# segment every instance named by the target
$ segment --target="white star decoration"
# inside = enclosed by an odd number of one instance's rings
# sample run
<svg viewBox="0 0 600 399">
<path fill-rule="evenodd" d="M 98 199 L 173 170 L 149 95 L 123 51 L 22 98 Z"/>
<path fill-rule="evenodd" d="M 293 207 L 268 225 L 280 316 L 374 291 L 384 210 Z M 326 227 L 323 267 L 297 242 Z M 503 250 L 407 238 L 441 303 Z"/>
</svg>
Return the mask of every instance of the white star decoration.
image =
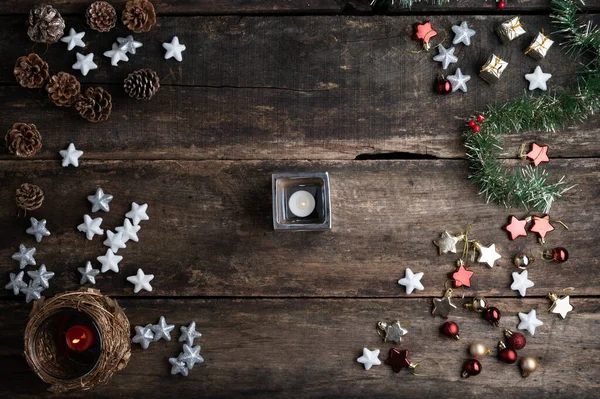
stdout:
<svg viewBox="0 0 600 399">
<path fill-rule="evenodd" d="M 115 43 L 112 44 L 112 49 L 103 53 L 104 56 L 110 58 L 111 60 L 111 65 L 114 66 L 118 66 L 118 62 L 122 61 L 126 62 L 130 60 L 129 59 L 126 54 L 125 50 L 121 49 L 119 45 Z"/>
<path fill-rule="evenodd" d="M 163 47 L 166 51 L 164 58 L 167 59 L 174 58 L 181 63 L 182 59 L 182 52 L 186 50 L 186 46 L 179 43 L 179 40 L 177 36 L 173 36 L 171 43 L 166 43 L 168 42 L 163 43 Z"/>
<path fill-rule="evenodd" d="M 85 56 L 78 52 L 76 54 L 77 62 L 71 67 L 75 70 L 80 70 L 83 76 L 86 76 L 90 70 L 97 69 L 97 65 L 93 62 L 94 53 L 90 53 Z"/>
<path fill-rule="evenodd" d="M 477 247 L 480 253 L 478 260 L 478 262 L 483 263 L 487 263 L 490 268 L 494 267 L 496 261 L 502 257 L 498 254 L 495 248 L 495 243 L 487 247 L 481 245 Z"/>
<path fill-rule="evenodd" d="M 119 48 L 127 53 L 134 54 L 136 54 L 136 49 L 142 47 L 143 45 L 140 41 L 135 41 L 132 35 L 130 35 L 124 38 L 122 37 L 117 37 L 117 41 L 119 45 Z"/>
<path fill-rule="evenodd" d="M 135 276 L 131 276 L 127 277 L 127 281 L 134 284 L 134 293 L 137 293 L 143 289 L 149 292 L 153 291 L 152 290 L 152 286 L 148 283 L 154 279 L 154 275 L 150 274 L 146 275 L 139 267 Z"/>
<path fill-rule="evenodd" d="M 551 313 L 559 314 L 564 320 L 569 312 L 573 310 L 573 306 L 571 305 L 570 304 L 570 296 L 564 296 L 566 297 L 556 299 L 550 309 Z"/>
<path fill-rule="evenodd" d="M 32 217 L 30 219 L 31 226 L 26 231 L 27 234 L 33 235 L 38 243 L 41 242 L 43 237 L 52 235 L 46 227 L 46 220 L 44 219 L 38 221 L 36 218 Z"/>
<path fill-rule="evenodd" d="M 119 249 L 126 248 L 126 245 L 123 239 L 123 233 L 121 232 L 114 233 L 110 230 L 106 230 L 107 238 L 103 243 L 103 244 L 111 249 L 115 253 L 117 253 Z"/>
<path fill-rule="evenodd" d="M 24 247 L 26 245 L 20 244 L 19 248 L 19 252 L 17 252 L 12 255 L 12 259 L 19 262 L 20 269 L 24 269 L 28 265 L 36 265 L 36 260 L 35 262 L 34 255 L 37 249 L 34 247 L 30 248 Z"/>
<path fill-rule="evenodd" d="M 441 44 L 437 47 L 439 54 L 433 57 L 433 60 L 441 63 L 443 68 L 443 69 L 447 69 L 450 64 L 458 62 L 458 58 L 454 55 L 455 47 L 451 47 L 447 49 Z"/>
<path fill-rule="evenodd" d="M 468 91 L 466 84 L 471 78 L 469 75 L 463 75 L 460 68 L 457 68 L 455 74 L 447 76 L 448 81 L 450 81 L 452 88 L 452 92 L 458 91 L 460 88 L 464 93 Z"/>
<path fill-rule="evenodd" d="M 537 66 L 532 74 L 525 74 L 525 79 L 529 81 L 529 89 L 530 91 L 538 89 L 545 91 L 547 90 L 547 86 L 546 82 L 553 76 L 551 74 L 543 72 L 540 66 Z"/>
<path fill-rule="evenodd" d="M 510 288 L 519 292 L 522 297 L 526 297 L 526 289 L 534 286 L 534 283 L 528 279 L 528 272 L 529 271 L 525 270 L 520 273 L 518 272 L 512 272 L 513 282 Z"/>
<path fill-rule="evenodd" d="M 536 310 L 531 310 L 528 314 L 519 312 L 518 315 L 521 320 L 517 328 L 520 330 L 527 330 L 533 336 L 535 332 L 536 327 L 542 326 L 544 323 L 538 319 L 537 320 L 536 314 Z"/>
<path fill-rule="evenodd" d="M 108 249 L 105 255 L 97 257 L 97 260 L 102 264 L 101 271 L 102 273 L 106 273 L 109 270 L 119 273 L 119 269 L 118 264 L 123 258 L 122 256 L 115 255 L 111 249 Z"/>
<path fill-rule="evenodd" d="M 381 351 L 377 349 L 372 351 L 365 347 L 363 350 L 363 355 L 355 360 L 364 365 L 364 370 L 368 370 L 374 365 L 381 365 L 381 361 L 378 357 L 380 352 Z"/>
<path fill-rule="evenodd" d="M 398 279 L 398 284 L 402 285 L 406 287 L 406 294 L 411 294 L 415 290 L 424 290 L 424 287 L 420 281 L 424 274 L 425 273 L 421 272 L 414 274 L 410 268 L 405 268 L 405 277 L 399 280 Z"/>
<path fill-rule="evenodd" d="M 63 157 L 62 166 L 65 167 L 72 165 L 75 167 L 79 167 L 79 158 L 83 155 L 83 151 L 77 150 L 74 144 L 71 142 L 66 150 L 59 150 L 59 154 Z"/>
<path fill-rule="evenodd" d="M 139 205 L 134 201 L 131 206 L 131 210 L 125 215 L 127 218 L 131 219 L 134 225 L 139 225 L 140 221 L 149 220 L 149 218 L 146 212 L 148 207 L 148 204 Z"/>
<path fill-rule="evenodd" d="M 68 44 L 68 51 L 70 51 L 76 46 L 81 47 L 85 47 L 85 43 L 81 40 L 85 36 L 85 32 L 82 32 L 78 33 L 72 28 L 70 28 L 69 35 L 67 36 L 63 36 L 60 40 L 63 42 Z"/>
<path fill-rule="evenodd" d="M 87 213 L 84 217 L 84 222 L 77 227 L 78 230 L 85 233 L 88 240 L 92 240 L 95 235 L 104 235 L 104 230 L 100 228 L 101 222 L 102 224 L 103 219 L 99 217 L 92 219 Z"/>
<path fill-rule="evenodd" d="M 471 43 L 470 38 L 476 34 L 475 30 L 468 28 L 467 22 L 463 21 L 460 25 L 453 25 L 452 30 L 455 34 L 454 41 L 453 39 L 453 44 L 457 44 L 462 43 L 466 45 L 466 46 L 470 46 Z"/>
<path fill-rule="evenodd" d="M 123 234 L 123 239 L 125 243 L 130 240 L 137 242 L 139 241 L 137 234 L 141 227 L 142 226 L 136 225 L 134 226 L 129 219 L 125 219 L 123 225 L 115 228 L 116 231 Z"/>
</svg>

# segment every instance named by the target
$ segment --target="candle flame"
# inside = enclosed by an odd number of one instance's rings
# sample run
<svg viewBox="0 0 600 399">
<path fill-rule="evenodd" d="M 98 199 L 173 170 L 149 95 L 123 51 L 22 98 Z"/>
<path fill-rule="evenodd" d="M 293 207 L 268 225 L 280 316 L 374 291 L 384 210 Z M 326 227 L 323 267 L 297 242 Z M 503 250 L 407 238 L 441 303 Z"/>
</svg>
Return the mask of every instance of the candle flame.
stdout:
<svg viewBox="0 0 600 399">
<path fill-rule="evenodd" d="M 80 341 L 80 339 L 78 338 L 74 339 L 72 339 L 72 343 L 75 344 L 79 343 Z"/>
</svg>

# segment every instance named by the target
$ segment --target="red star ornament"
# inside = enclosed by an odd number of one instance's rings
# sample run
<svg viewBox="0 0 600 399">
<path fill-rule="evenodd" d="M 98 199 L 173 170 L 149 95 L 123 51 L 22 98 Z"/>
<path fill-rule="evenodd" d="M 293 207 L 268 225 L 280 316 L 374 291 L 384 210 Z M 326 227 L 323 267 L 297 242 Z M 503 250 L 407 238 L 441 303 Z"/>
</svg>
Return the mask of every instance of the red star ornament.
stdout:
<svg viewBox="0 0 600 399">
<path fill-rule="evenodd" d="M 391 366 L 394 372 L 399 373 L 403 367 L 407 367 L 410 369 L 414 369 L 416 366 L 408 360 L 408 350 L 401 350 L 397 348 L 391 348 L 389 353 L 389 357 L 384 363 Z"/>
<path fill-rule="evenodd" d="M 430 47 L 429 43 L 432 38 L 437 35 L 437 32 L 432 28 L 430 20 L 424 23 L 416 25 L 416 32 L 415 34 L 416 38 L 423 41 L 423 46 L 427 51 Z"/>
<path fill-rule="evenodd" d="M 533 216 L 533 225 L 530 230 L 536 233 L 540 236 L 540 239 L 544 240 L 547 233 L 554 230 L 554 227 L 550 224 L 550 220 L 549 215 L 543 217 Z"/>
<path fill-rule="evenodd" d="M 509 224 L 503 227 L 508 231 L 510 235 L 511 240 L 514 240 L 520 236 L 526 236 L 527 234 L 525 227 L 527 223 L 527 220 L 520 220 L 513 216 L 511 216 L 511 220 Z"/>
<path fill-rule="evenodd" d="M 461 265 L 456 272 L 453 273 L 452 277 L 454 281 L 454 287 L 457 288 L 463 285 L 470 288 L 470 280 L 474 273 L 468 270 L 463 266 Z"/>
<path fill-rule="evenodd" d="M 532 147 L 531 151 L 526 154 L 526 157 L 532 160 L 535 166 L 537 166 L 541 163 L 549 162 L 549 158 L 547 154 L 549 147 L 547 146 L 540 146 L 536 143 L 532 143 Z"/>
</svg>

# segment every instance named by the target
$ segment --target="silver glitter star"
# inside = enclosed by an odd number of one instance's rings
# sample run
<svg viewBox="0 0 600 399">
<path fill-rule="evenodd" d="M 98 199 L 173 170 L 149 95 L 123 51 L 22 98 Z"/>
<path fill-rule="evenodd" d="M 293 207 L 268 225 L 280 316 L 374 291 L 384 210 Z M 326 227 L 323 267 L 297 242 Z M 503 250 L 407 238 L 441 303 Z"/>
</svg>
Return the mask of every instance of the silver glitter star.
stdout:
<svg viewBox="0 0 600 399">
<path fill-rule="evenodd" d="M 469 28 L 467 22 L 463 21 L 460 25 L 453 25 L 451 28 L 455 35 L 453 42 L 453 44 L 457 44 L 462 43 L 467 46 L 470 46 L 471 42 L 470 38 L 476 34 L 475 30 Z"/>
<path fill-rule="evenodd" d="M 117 40 L 120 49 L 131 54 L 136 54 L 136 49 L 142 47 L 143 45 L 140 41 L 135 41 L 132 35 L 128 36 L 124 38 L 122 37 L 118 37 Z"/>
<path fill-rule="evenodd" d="M 400 338 L 408 333 L 408 331 L 402 328 L 399 321 L 396 321 L 391 323 L 381 322 L 378 323 L 377 327 L 383 336 L 385 342 L 391 341 L 399 344 L 403 338 Z"/>
<path fill-rule="evenodd" d="M 81 267 L 76 269 L 78 270 L 78 271 L 81 275 L 80 284 L 82 285 L 88 282 L 95 285 L 96 281 L 95 282 L 95 278 L 100 272 L 100 270 L 98 269 L 93 268 L 90 261 L 89 260 L 86 264 L 85 268 Z"/>
<path fill-rule="evenodd" d="M 200 337 L 201 337 L 202 334 L 196 331 L 196 325 L 195 321 L 192 321 L 187 327 L 183 326 L 180 327 L 181 334 L 178 340 L 180 342 L 186 342 L 188 346 L 189 345 L 193 345 L 194 339 Z"/>
<path fill-rule="evenodd" d="M 433 57 L 433 60 L 441 63 L 444 70 L 447 69 L 450 64 L 458 62 L 458 58 L 454 55 L 455 47 L 451 47 L 447 49 L 441 44 L 437 46 L 439 54 Z"/>
<path fill-rule="evenodd" d="M 109 194 L 105 194 L 102 188 L 97 188 L 96 193 L 87 197 L 88 201 L 92 204 L 92 208 L 91 212 L 97 212 L 101 210 L 105 212 L 109 212 L 110 208 L 109 207 L 110 200 L 112 202 L 113 196 Z"/>
<path fill-rule="evenodd" d="M 183 353 L 180 354 L 177 359 L 185 363 L 188 369 L 193 369 L 194 364 L 198 363 L 204 363 L 204 358 L 200 354 L 201 347 L 198 345 L 191 347 L 185 343 L 183 346 Z"/>
<path fill-rule="evenodd" d="M 21 288 L 21 293 L 25 294 L 26 298 L 25 297 L 26 303 L 32 302 L 30 301 L 32 300 L 39 300 L 41 297 L 41 292 L 43 291 L 43 287 L 40 285 L 33 285 L 33 281 L 31 280 L 30 279 L 28 286 L 25 288 Z"/>
<path fill-rule="evenodd" d="M 169 363 L 172 365 L 171 372 L 172 375 L 181 374 L 184 376 L 188 376 L 189 371 L 184 362 L 183 361 L 179 361 L 178 358 L 169 358 Z"/>
<path fill-rule="evenodd" d="M 11 290 L 13 291 L 14 295 L 18 295 L 21 290 L 22 289 L 28 286 L 27 285 L 23 280 L 24 272 L 25 271 L 22 271 L 17 274 L 13 273 L 10 273 L 10 281 L 5 287 L 6 289 Z"/>
<path fill-rule="evenodd" d="M 20 269 L 24 269 L 28 265 L 36 265 L 36 262 L 33 255 L 34 255 L 36 251 L 36 247 L 26 248 L 24 244 L 20 244 L 19 248 L 19 252 L 17 252 L 12 255 L 12 259 L 19 262 Z"/>
<path fill-rule="evenodd" d="M 444 318 L 447 318 L 450 312 L 457 307 L 453 303 L 452 305 L 451 298 L 446 295 L 442 298 L 433 298 L 433 305 L 434 307 L 432 311 L 432 315 L 438 315 Z"/>
<path fill-rule="evenodd" d="M 37 271 L 28 271 L 27 273 L 32 280 L 34 286 L 40 286 L 45 289 L 49 288 L 49 279 L 53 278 L 55 274 L 54 272 L 50 272 L 46 270 L 46 265 L 42 264 Z"/>
<path fill-rule="evenodd" d="M 44 219 L 38 221 L 36 218 L 32 217 L 30 219 L 31 226 L 26 231 L 27 234 L 33 235 L 38 243 L 41 242 L 43 237 L 50 236 L 51 233 L 47 230 L 46 225 L 46 220 Z"/>
<path fill-rule="evenodd" d="M 170 334 L 175 327 L 175 325 L 170 325 L 166 323 L 164 316 L 161 316 L 159 320 L 158 324 L 150 326 L 154 334 L 154 341 L 158 341 L 162 338 L 168 341 L 172 340 Z"/>
<path fill-rule="evenodd" d="M 440 255 L 448 253 L 448 252 L 455 253 L 457 252 L 456 245 L 460 240 L 458 237 L 450 235 L 447 231 L 444 231 L 439 238 L 433 241 L 434 244 L 439 247 L 439 253 Z"/>
<path fill-rule="evenodd" d="M 136 335 L 132 338 L 132 342 L 140 344 L 143 349 L 147 349 L 152 341 L 153 341 L 154 335 L 151 329 L 151 324 L 149 324 L 144 327 L 138 326 L 135 327 Z"/>
</svg>

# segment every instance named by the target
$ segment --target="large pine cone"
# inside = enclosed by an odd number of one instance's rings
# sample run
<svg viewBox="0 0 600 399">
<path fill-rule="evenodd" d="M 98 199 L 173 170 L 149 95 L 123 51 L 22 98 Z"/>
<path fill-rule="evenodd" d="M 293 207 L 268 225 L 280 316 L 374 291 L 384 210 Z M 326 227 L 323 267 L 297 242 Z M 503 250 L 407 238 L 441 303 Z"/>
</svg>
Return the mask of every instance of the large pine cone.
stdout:
<svg viewBox="0 0 600 399">
<path fill-rule="evenodd" d="M 12 153 L 20 157 L 30 157 L 36 154 L 42 147 L 42 138 L 40 133 L 34 124 L 19 123 L 15 123 L 11 129 L 9 129 L 5 138 L 6 144 L 10 153 Z"/>
<path fill-rule="evenodd" d="M 91 122 L 99 122 L 107 120 L 111 113 L 112 106 L 111 95 L 101 87 L 97 87 L 93 88 L 88 88 L 83 95 L 80 96 L 75 105 L 76 108 L 80 115 Z"/>
<path fill-rule="evenodd" d="M 65 25 L 63 18 L 57 10 L 50 5 L 38 5 L 30 11 L 28 22 L 28 36 L 35 42 L 52 44 L 58 41 L 63 36 Z"/>
<path fill-rule="evenodd" d="M 48 97 L 52 100 L 55 105 L 69 107 L 75 103 L 80 94 L 80 83 L 75 76 L 64 72 L 60 72 L 56 75 L 53 75 L 49 80 L 46 89 L 48 93 Z"/>
<path fill-rule="evenodd" d="M 43 203 L 44 199 L 44 194 L 40 187 L 32 184 L 24 183 L 16 191 L 16 203 L 18 207 L 27 211 L 32 211 L 37 209 L 41 207 Z"/>
<path fill-rule="evenodd" d="M 127 28 L 137 33 L 148 32 L 156 22 L 156 15 L 153 4 L 147 0 L 130 0 L 125 4 L 125 8 L 122 15 L 122 22 Z"/>
<path fill-rule="evenodd" d="M 107 32 L 115 26 L 117 18 L 117 13 L 113 6 L 104 1 L 96 1 L 87 8 L 86 13 L 87 23 L 91 28 L 100 32 Z"/>
<path fill-rule="evenodd" d="M 48 64 L 35 53 L 31 53 L 30 55 L 24 56 L 18 58 L 14 68 L 14 74 L 17 81 L 21 86 L 29 88 L 39 88 L 43 86 L 44 82 L 49 77 L 49 69 Z"/>
<path fill-rule="evenodd" d="M 146 100 L 151 99 L 160 87 L 160 80 L 156 72 L 150 69 L 142 69 L 130 73 L 124 82 L 124 87 L 125 91 L 129 96 L 137 99 Z"/>
</svg>

